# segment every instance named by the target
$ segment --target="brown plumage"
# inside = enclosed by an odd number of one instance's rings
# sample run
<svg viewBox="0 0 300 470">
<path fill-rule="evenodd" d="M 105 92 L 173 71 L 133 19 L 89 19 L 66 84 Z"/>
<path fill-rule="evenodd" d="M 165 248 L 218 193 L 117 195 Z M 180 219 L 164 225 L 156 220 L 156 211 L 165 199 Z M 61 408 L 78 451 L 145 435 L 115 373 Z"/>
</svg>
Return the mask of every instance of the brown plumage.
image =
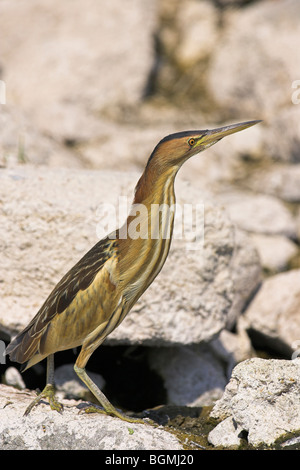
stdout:
<svg viewBox="0 0 300 470">
<path fill-rule="evenodd" d="M 175 177 L 182 164 L 192 156 L 217 142 L 225 136 L 252 126 L 260 121 L 253 121 L 211 130 L 182 132 L 165 137 L 155 148 L 148 161 L 145 170 L 137 184 L 132 208 L 123 227 L 117 230 L 114 236 L 110 235 L 100 241 L 61 279 L 27 327 L 9 344 L 7 351 L 12 361 L 22 363 L 25 370 L 47 357 L 47 385 L 43 391 L 26 410 L 25 415 L 45 396 L 49 399 L 51 407 L 59 411 L 63 408 L 54 398 L 54 367 L 53 358 L 55 352 L 81 346 L 81 351 L 76 361 L 74 368 L 78 375 L 104 407 L 105 412 L 129 421 L 143 421 L 128 417 L 114 408 L 103 394 L 90 379 L 85 370 L 86 364 L 92 353 L 103 341 L 122 321 L 135 303 L 155 278 L 162 268 L 169 251 L 173 231 L 174 212 L 167 210 L 175 203 L 174 184 Z M 160 218 L 153 218 L 153 211 L 157 211 L 163 208 Z M 137 216 L 139 216 L 139 230 L 134 232 L 131 228 L 136 228 Z M 152 226 L 153 220 L 160 220 L 157 227 Z M 147 210 L 139 213 L 138 208 Z"/>
</svg>

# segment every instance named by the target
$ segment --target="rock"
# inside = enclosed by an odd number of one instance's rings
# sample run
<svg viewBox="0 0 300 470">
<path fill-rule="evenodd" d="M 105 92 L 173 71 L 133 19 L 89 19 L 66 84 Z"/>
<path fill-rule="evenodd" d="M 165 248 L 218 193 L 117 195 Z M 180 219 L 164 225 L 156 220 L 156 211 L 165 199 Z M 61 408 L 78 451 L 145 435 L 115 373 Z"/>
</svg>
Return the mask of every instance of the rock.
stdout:
<svg viewBox="0 0 300 470">
<path fill-rule="evenodd" d="M 251 234 L 251 238 L 258 251 L 261 261 L 263 267 L 268 270 L 272 272 L 277 272 L 282 271 L 288 267 L 288 264 L 292 257 L 293 257 L 297 254 L 298 248 L 296 244 L 286 237 L 279 235 L 270 236 L 261 234 Z"/>
<path fill-rule="evenodd" d="M 130 0 L 125 9 L 121 0 L 111 0 L 100 3 L 96 0 L 88 0 L 83 4 L 81 0 L 61 2 L 57 1 L 40 4 L 37 0 L 21 3 L 13 0 L 1 4 L 0 28 L 6 39 L 1 45 L 1 63 L 7 85 L 7 102 L 20 107 L 28 113 L 37 127 L 58 139 L 78 142 L 94 137 L 99 122 L 109 110 L 138 104 L 145 91 L 154 56 L 153 41 L 152 36 L 155 29 L 156 3 L 137 0 Z"/>
<path fill-rule="evenodd" d="M 53 167 L 62 166 L 80 168 L 83 164 L 76 155 L 50 137 L 45 135 L 36 128 L 30 120 L 19 108 L 9 105 L 1 106 L 0 121 L 0 167 L 7 167 L 13 166 L 17 163 L 31 163 L 37 165 L 45 165 Z"/>
<path fill-rule="evenodd" d="M 0 275 L 2 294 L 0 301 L 0 329 L 9 336 L 26 326 L 62 275 L 97 241 L 97 234 L 103 236 L 118 225 L 110 213 L 110 227 L 104 209 L 114 210 L 119 204 L 118 196 L 129 196 L 128 205 L 132 200 L 133 188 L 138 178 L 137 174 L 123 174 L 115 172 L 79 171 L 74 170 L 36 169 L 26 166 L 14 170 L 0 171 L 2 208 L 0 230 L 1 249 L 3 253 Z M 198 231 L 200 238 L 199 242 L 189 242 L 193 228 L 179 240 L 179 228 L 183 227 L 177 222 L 171 252 L 163 270 L 119 328 L 109 338 L 109 343 L 154 345 L 187 344 L 208 341 L 219 334 L 226 324 L 226 318 L 234 297 L 232 285 L 233 271 L 231 264 L 234 247 L 234 230 L 223 209 L 204 201 L 202 192 L 177 178 L 178 215 L 183 204 L 197 203 L 199 207 Z M 119 217 L 122 224 L 126 217 L 127 211 Z M 203 208 L 206 230 L 203 232 Z M 101 205 L 101 201 L 105 201 L 106 206 Z M 249 276 L 245 270 L 243 275 Z"/>
<path fill-rule="evenodd" d="M 196 345 L 191 346 L 160 348 L 152 348 L 150 352 L 149 363 L 151 368 L 155 370 L 164 380 L 164 386 L 167 392 L 167 405 L 173 405 L 200 406 L 211 405 L 222 396 L 227 381 L 222 364 L 214 354 L 210 351 L 206 345 Z"/>
<path fill-rule="evenodd" d="M 183 346 L 163 348 L 150 348 L 148 360 L 150 368 L 156 371 L 162 378 L 164 383 L 164 387 L 167 392 L 167 405 L 192 406 L 197 407 L 213 405 L 217 399 L 221 398 L 225 387 L 229 380 L 234 366 L 239 362 L 254 356 L 250 340 L 243 325 L 242 318 L 237 325 L 237 333 L 233 333 L 224 329 L 217 338 L 207 343 L 197 344 L 189 346 Z"/>
<path fill-rule="evenodd" d="M 157 32 L 156 37 L 158 47 L 155 65 L 150 82 L 152 95 L 167 97 L 167 104 L 175 104 L 191 103 L 196 104 L 192 115 L 199 114 L 208 109 L 210 102 L 204 89 L 208 61 L 212 52 L 218 43 L 220 12 L 213 3 L 206 0 L 161 0 L 158 4 Z M 175 110 L 177 117 L 181 114 Z M 184 114 L 189 111 L 187 106 Z M 198 104 L 201 99 L 201 105 Z"/>
<path fill-rule="evenodd" d="M 123 171 L 141 171 L 144 167 L 146 156 L 150 156 L 153 149 L 154 144 L 160 140 L 163 136 L 168 135 L 171 131 L 171 126 L 164 124 L 157 126 L 155 124 L 139 128 L 139 123 L 131 124 L 111 122 L 101 122 L 96 132 L 96 137 L 78 144 L 75 149 L 79 160 L 83 160 L 87 168 L 92 169 Z M 108 148 L 109 150 L 109 159 L 108 156 Z"/>
<path fill-rule="evenodd" d="M 222 364 L 225 365 L 225 375 L 228 381 L 229 380 L 233 369 L 238 363 L 255 356 L 255 354 L 249 337 L 247 333 L 243 316 L 240 316 L 236 327 L 236 333 L 227 330 L 223 330 L 218 337 L 209 343 L 209 347 L 213 352 L 215 357 L 217 357 Z"/>
<path fill-rule="evenodd" d="M 269 360 L 254 358 L 238 364 L 234 369 L 230 381 L 225 390 L 223 397 L 215 405 L 211 413 L 211 417 L 223 420 L 208 434 L 208 440 L 215 446 L 230 446 L 239 444 L 239 438 L 247 436 L 248 443 L 253 446 L 258 446 L 262 444 L 271 445 L 279 438 L 290 432 L 294 432 L 300 430 L 300 402 L 299 397 L 300 375 L 300 360 Z"/>
<path fill-rule="evenodd" d="M 210 56 L 216 44 L 218 37 L 218 23 L 219 19 L 218 10 L 209 1 L 203 1 L 189 0 L 184 2 L 184 6 L 180 8 L 177 17 L 177 31 L 180 39 L 174 51 L 174 57 L 179 67 L 183 68 L 194 66 L 198 61 L 205 60 Z"/>
<path fill-rule="evenodd" d="M 249 300 L 258 288 L 261 282 L 262 274 L 261 264 L 258 253 L 248 234 L 236 228 L 235 235 L 235 248 L 232 261 L 232 279 L 234 283 L 234 298 L 233 303 L 227 316 L 226 328 L 230 330 L 234 327 L 240 315 L 244 310 Z"/>
<path fill-rule="evenodd" d="M 299 53 L 297 42 L 299 36 L 300 28 L 298 20 L 300 12 L 300 3 L 296 0 L 284 0 L 280 2 L 255 2 L 244 8 L 225 11 L 223 19 L 223 30 L 221 38 L 211 58 L 208 72 L 207 83 L 214 100 L 227 112 L 252 116 L 263 119 L 276 115 L 285 107 L 290 106 L 293 89 L 291 89 L 293 77 L 298 78 L 297 64 L 295 60 Z M 259 110 L 260 115 L 256 116 Z"/>
<path fill-rule="evenodd" d="M 222 202 L 226 207 L 232 221 L 241 229 L 248 232 L 260 233 L 268 235 L 283 235 L 292 239 L 297 239 L 297 234 L 296 223 L 291 213 L 279 199 L 271 196 L 259 194 L 255 194 L 245 191 L 229 191 L 221 194 L 216 200 Z"/>
<path fill-rule="evenodd" d="M 153 124 L 146 127 L 141 126 L 138 132 L 133 132 L 133 124 L 116 122 L 102 119 L 89 126 L 90 135 L 82 135 L 76 131 L 76 138 L 70 130 L 70 136 L 66 138 L 66 141 L 60 142 L 61 138 L 56 138 L 40 130 L 27 115 L 18 108 L 11 105 L 1 106 L 0 121 L 0 167 L 13 167 L 20 163 L 27 163 L 35 165 L 51 167 L 102 169 L 106 170 L 133 171 L 141 170 L 144 165 L 146 156 L 151 154 L 154 144 L 166 135 L 172 132 L 172 127 L 170 123 Z M 86 122 L 80 124 L 81 133 L 85 129 Z M 109 158 L 106 157 L 109 148 Z M 137 122 L 135 129 L 139 126 Z"/>
<path fill-rule="evenodd" d="M 226 418 L 209 433 L 209 437 L 208 439 L 211 444 L 217 447 L 221 446 L 234 449 L 238 448 L 241 443 L 240 435 L 242 431 L 241 427 L 237 426 L 235 420 L 231 417 Z"/>
<path fill-rule="evenodd" d="M 0 446 L 2 450 L 143 450 L 181 450 L 182 448 L 176 437 L 160 428 L 155 428 L 146 424 L 131 424 L 109 416 L 98 414 L 89 414 L 79 413 L 80 403 L 73 400 L 62 400 L 65 409 L 62 414 L 52 411 L 48 404 L 40 403 L 27 417 L 23 416 L 24 411 L 36 395 L 32 392 L 26 391 L 18 391 L 12 387 L 0 385 Z"/>
<path fill-rule="evenodd" d="M 267 119 L 268 126 L 264 126 L 264 151 L 265 155 L 271 157 L 273 160 L 285 163 L 296 164 L 296 165 L 300 163 L 300 154 L 299 150 L 300 140 L 299 107 L 299 103 L 279 110 Z M 291 101 L 292 103 L 294 98 L 299 99 L 299 83 L 296 79 L 295 83 L 298 87 L 296 89 L 292 88 L 294 82 L 291 81 L 290 89 L 291 91 Z M 292 191 L 297 193 L 297 189 L 293 184 Z M 284 139 L 277 138 L 278 135 L 284 135 Z M 293 175 L 288 175 L 292 182 L 294 178 Z M 285 177 L 281 180 L 284 184 L 287 178 Z M 285 187 L 289 195 L 290 189 L 286 186 Z"/>
<path fill-rule="evenodd" d="M 259 170 L 254 172 L 248 180 L 247 185 L 254 191 L 259 191 L 274 196 L 287 202 L 298 203 L 300 202 L 300 164 L 292 164 L 274 163 L 268 168 Z"/>
<path fill-rule="evenodd" d="M 297 269 L 275 275 L 265 280 L 261 288 L 249 306 L 245 313 L 245 319 L 248 324 L 248 329 L 252 336 L 261 343 L 267 344 L 279 352 L 290 356 L 294 349 L 299 349 L 300 330 L 299 317 L 300 293 L 300 269 Z"/>
<path fill-rule="evenodd" d="M 14 387 L 21 390 L 26 388 L 25 384 L 21 375 L 19 371 L 14 367 L 9 367 L 5 370 L 3 382 L 7 385 Z"/>
</svg>

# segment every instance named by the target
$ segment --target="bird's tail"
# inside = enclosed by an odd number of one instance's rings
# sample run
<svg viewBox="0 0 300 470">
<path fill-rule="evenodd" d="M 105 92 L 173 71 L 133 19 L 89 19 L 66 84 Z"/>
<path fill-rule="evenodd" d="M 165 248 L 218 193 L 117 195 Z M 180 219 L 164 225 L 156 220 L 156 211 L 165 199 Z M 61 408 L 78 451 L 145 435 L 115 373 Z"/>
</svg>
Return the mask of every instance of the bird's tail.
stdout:
<svg viewBox="0 0 300 470">
<path fill-rule="evenodd" d="M 18 334 L 9 344 L 6 349 L 6 354 L 9 355 L 11 361 L 20 363 L 22 364 L 21 369 L 22 373 L 28 366 L 28 363 L 30 358 L 36 354 L 38 350 L 39 341 L 39 337 L 36 338 L 36 342 L 30 335 L 29 328 L 26 328 Z"/>
</svg>

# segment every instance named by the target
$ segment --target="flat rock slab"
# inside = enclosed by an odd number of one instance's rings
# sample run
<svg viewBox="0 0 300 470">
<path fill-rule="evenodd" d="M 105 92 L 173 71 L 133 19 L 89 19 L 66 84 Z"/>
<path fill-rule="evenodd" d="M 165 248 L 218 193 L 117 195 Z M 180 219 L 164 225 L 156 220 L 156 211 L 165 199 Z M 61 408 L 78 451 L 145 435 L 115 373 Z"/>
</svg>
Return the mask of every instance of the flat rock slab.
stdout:
<svg viewBox="0 0 300 470">
<path fill-rule="evenodd" d="M 1 261 L 0 274 L 1 291 L 0 306 L 0 330 L 10 336 L 27 325 L 61 277 L 102 237 L 118 226 L 107 227 L 107 207 L 119 209 L 119 196 L 128 197 L 128 205 L 132 202 L 134 188 L 139 176 L 135 173 L 127 173 L 56 169 L 38 169 L 26 165 L 15 169 L 0 171 L 0 199 L 1 203 L 0 224 Z M 240 269 L 249 257 L 250 244 L 245 255 L 236 257 L 236 250 L 243 251 L 235 238 L 235 230 L 224 209 L 205 200 L 202 191 L 179 179 L 176 183 L 178 204 L 200 205 L 200 231 L 204 225 L 203 243 L 196 249 L 187 249 L 188 244 L 196 246 L 189 242 L 191 233 L 181 239 L 176 236 L 177 226 L 169 257 L 162 271 L 125 320 L 109 337 L 109 341 L 130 344 L 166 345 L 171 344 L 187 344 L 210 340 L 225 327 L 227 315 L 237 294 L 234 290 L 234 280 L 238 274 L 240 284 L 254 284 L 241 281 L 248 279 L 252 271 L 247 260 L 247 269 Z M 247 293 L 241 288 L 244 302 Z M 252 264 L 259 265 L 254 255 Z M 121 223 L 126 219 L 126 210 Z"/>
<path fill-rule="evenodd" d="M 182 446 L 175 437 L 162 429 L 148 425 L 127 423 L 107 415 L 79 413 L 78 402 L 71 400 L 61 400 L 64 406 L 64 410 L 62 414 L 52 411 L 47 403 L 42 403 L 26 417 L 23 416 L 24 411 L 36 395 L 32 392 L 20 391 L 5 385 L 0 385 L 0 449 L 5 450 L 112 450 L 180 450 Z"/>
</svg>

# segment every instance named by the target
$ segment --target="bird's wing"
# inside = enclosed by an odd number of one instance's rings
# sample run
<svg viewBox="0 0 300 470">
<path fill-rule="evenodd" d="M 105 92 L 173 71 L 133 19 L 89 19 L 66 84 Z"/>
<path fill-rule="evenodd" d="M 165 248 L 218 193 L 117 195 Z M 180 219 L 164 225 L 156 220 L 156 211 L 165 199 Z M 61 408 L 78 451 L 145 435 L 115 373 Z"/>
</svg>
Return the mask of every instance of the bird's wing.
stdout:
<svg viewBox="0 0 300 470">
<path fill-rule="evenodd" d="M 61 315 L 71 303 L 79 291 L 83 291 L 89 287 L 97 274 L 103 267 L 107 260 L 116 254 L 116 240 L 107 238 L 100 241 L 89 250 L 66 274 L 55 287 L 33 319 L 14 339 L 8 346 L 6 351 L 10 356 L 11 360 L 22 363 L 26 362 L 37 350 L 40 338 L 48 324 L 57 315 Z"/>
</svg>

